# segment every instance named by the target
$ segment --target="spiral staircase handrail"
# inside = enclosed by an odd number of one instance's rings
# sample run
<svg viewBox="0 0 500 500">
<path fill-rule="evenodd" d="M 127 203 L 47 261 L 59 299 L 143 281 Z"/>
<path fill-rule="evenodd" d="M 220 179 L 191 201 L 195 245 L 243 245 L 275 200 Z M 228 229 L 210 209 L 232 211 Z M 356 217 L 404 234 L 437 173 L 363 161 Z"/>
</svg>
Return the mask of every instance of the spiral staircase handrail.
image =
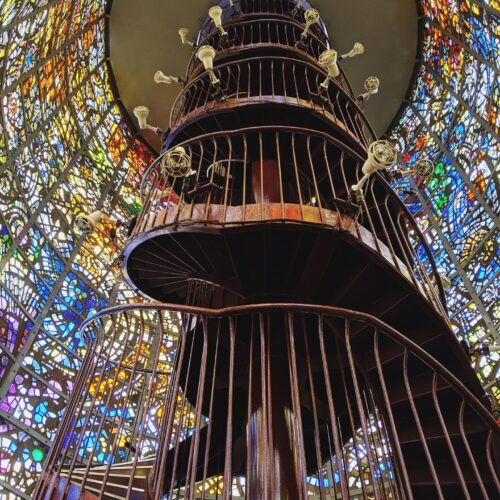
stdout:
<svg viewBox="0 0 500 500">
<path fill-rule="evenodd" d="M 302 30 L 304 29 L 304 24 L 299 23 L 297 20 L 269 12 L 269 15 L 274 17 L 264 18 L 260 18 L 256 21 L 262 22 L 269 21 L 293 25 Z M 237 26 L 239 24 L 245 23 L 254 20 L 255 14 L 246 14 L 237 17 L 232 21 L 224 23 L 224 28 Z M 218 32 L 217 29 L 212 29 L 203 39 L 197 42 L 197 46 L 201 46 L 207 44 L 210 39 L 216 36 Z M 329 46 L 329 41 L 326 35 L 324 41 L 317 35 L 315 31 L 312 31 L 308 34 L 327 49 Z"/>
<path fill-rule="evenodd" d="M 260 61 L 264 60 L 275 61 L 277 60 L 290 62 L 292 64 L 300 64 L 318 72 L 322 77 L 326 77 L 328 73 L 318 62 L 311 58 L 311 60 L 298 60 L 280 56 L 266 56 L 264 57 L 252 57 L 235 61 L 231 61 L 215 66 L 213 70 L 220 70 L 224 68 L 254 61 Z M 377 138 L 375 131 L 351 94 L 337 82 L 334 80 L 330 83 L 335 86 L 336 90 L 341 92 L 343 96 L 354 109 L 358 117 L 360 117 L 370 133 L 373 139 Z M 174 101 L 170 118 L 170 126 L 174 126 L 174 114 L 178 108 L 180 101 L 188 90 L 206 77 L 206 72 L 202 72 L 193 79 L 189 80 L 185 85 Z"/>
<path fill-rule="evenodd" d="M 134 311 L 161 311 L 213 318 L 219 318 L 252 313 L 275 311 L 310 313 L 326 316 L 334 316 L 363 322 L 380 330 L 391 339 L 407 349 L 421 361 L 437 373 L 454 389 L 464 397 L 496 435 L 500 437 L 500 427 L 496 422 L 493 416 L 474 394 L 456 377 L 449 370 L 417 344 L 381 320 L 366 313 L 337 307 L 294 303 L 267 303 L 236 306 L 219 309 L 213 309 L 175 304 L 149 303 L 145 304 L 124 305 L 116 306 L 101 311 L 91 318 L 87 319 L 81 326 L 80 331 L 85 340 L 92 341 L 88 337 L 87 330 L 96 322 L 112 315 Z M 365 330 L 359 333 L 369 335 L 370 331 Z"/>
<path fill-rule="evenodd" d="M 433 272 L 434 284 L 438 289 L 440 301 L 445 315 L 447 314 L 446 300 L 444 290 L 437 267 L 428 244 L 423 234 L 408 208 L 395 192 L 391 188 L 387 180 L 385 173 L 376 172 L 374 175 L 384 188 L 388 196 L 394 201 L 411 223 L 413 229 L 417 235 L 419 241 L 426 254 Z M 252 127 L 229 131 L 216 131 L 208 133 L 194 139 L 188 139 L 175 146 L 186 146 L 193 142 L 217 137 L 227 135 L 237 135 L 245 132 L 263 130 L 283 130 L 289 132 L 298 132 L 317 136 L 345 149 L 352 157 L 362 163 L 365 159 L 359 153 L 347 146 L 336 138 L 325 132 L 297 127 L 273 126 L 265 126 L 261 127 Z M 152 171 L 165 155 L 165 150 L 152 164 L 146 171 L 142 180 L 140 192 L 141 200 L 144 204 L 147 183 Z"/>
</svg>

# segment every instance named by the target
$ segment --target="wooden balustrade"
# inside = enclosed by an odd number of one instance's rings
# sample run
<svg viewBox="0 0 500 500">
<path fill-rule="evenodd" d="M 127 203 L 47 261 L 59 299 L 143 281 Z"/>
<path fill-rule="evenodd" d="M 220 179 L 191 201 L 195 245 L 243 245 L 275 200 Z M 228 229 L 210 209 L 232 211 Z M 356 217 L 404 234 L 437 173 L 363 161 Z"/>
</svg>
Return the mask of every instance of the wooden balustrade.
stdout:
<svg viewBox="0 0 500 500">
<path fill-rule="evenodd" d="M 411 339 L 369 315 L 336 308 L 293 304 L 267 304 L 213 310 L 171 305 L 142 305 L 117 307 L 99 314 L 84 325 L 83 331 L 89 350 L 34 498 L 68 498 L 61 489 L 77 488 L 105 498 L 202 498 L 217 481 L 216 493 L 228 497 L 266 498 L 278 490 L 283 497 L 307 499 L 308 494 L 346 499 L 353 491 L 366 498 L 421 498 L 426 495 L 447 498 L 496 498 L 499 485 L 497 459 L 500 431 L 486 406 L 480 401 L 477 381 L 469 381 L 470 390 L 415 342 L 428 343 L 429 331 L 420 331 Z"/>
<path fill-rule="evenodd" d="M 181 178 L 170 177 L 165 170 L 164 161 L 169 153 L 158 159 L 146 175 L 142 184 L 143 209 L 133 231 L 133 237 L 164 227 L 183 225 L 210 225 L 229 226 L 253 224 L 268 221 L 291 221 L 322 225 L 341 231 L 347 231 L 364 245 L 382 257 L 417 288 L 446 317 L 440 281 L 431 253 L 418 227 L 405 206 L 381 176 L 375 174 L 367 183 L 364 197 L 357 199 L 351 188 L 361 177 L 362 158 L 346 146 L 330 136 L 298 128 L 265 127 L 239 131 L 208 134 L 181 144 L 191 161 L 192 175 Z"/>
<path fill-rule="evenodd" d="M 354 100 L 334 78 L 331 82 L 327 93 L 320 95 L 320 84 L 326 79 L 326 74 L 316 63 L 299 60 L 288 57 L 271 57 L 265 56 L 222 63 L 216 66 L 215 73 L 222 84 L 220 89 L 214 89 L 208 74 L 204 72 L 189 82 L 179 95 L 172 108 L 169 126 L 174 129 L 189 121 L 208 113 L 227 110 L 236 111 L 238 106 L 254 104 L 276 104 L 301 107 L 313 111 L 327 119 L 342 133 L 351 136 L 353 141 L 365 147 L 373 140 L 372 131 L 364 115 Z"/>
</svg>

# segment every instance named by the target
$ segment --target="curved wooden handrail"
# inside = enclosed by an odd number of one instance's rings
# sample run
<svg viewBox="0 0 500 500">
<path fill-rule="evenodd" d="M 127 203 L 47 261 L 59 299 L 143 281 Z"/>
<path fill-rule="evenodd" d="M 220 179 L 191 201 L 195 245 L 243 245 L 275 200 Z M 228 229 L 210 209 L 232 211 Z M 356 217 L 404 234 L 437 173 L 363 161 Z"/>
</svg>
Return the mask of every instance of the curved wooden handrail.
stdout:
<svg viewBox="0 0 500 500">
<path fill-rule="evenodd" d="M 306 60 L 300 60 L 282 56 L 265 56 L 263 57 L 251 57 L 223 63 L 215 66 L 214 71 L 220 73 L 224 71 L 235 74 L 244 65 L 250 68 L 252 64 L 261 64 L 263 60 L 272 63 L 280 63 L 289 65 L 295 70 L 295 65 L 302 68 L 306 71 L 311 71 L 317 73 L 317 80 L 326 78 L 327 72 L 314 59 Z M 206 100 L 202 99 L 203 105 L 198 105 L 199 99 L 189 111 L 184 110 L 182 100 L 186 98 L 189 92 L 207 80 L 208 76 L 206 72 L 201 72 L 188 81 L 173 103 L 170 118 L 170 127 L 174 129 L 187 119 L 186 115 L 181 122 L 179 114 L 193 113 L 196 109 L 201 110 L 194 115 L 205 113 L 207 104 L 216 101 L 216 97 L 206 94 Z M 328 94 L 332 100 L 335 91 L 339 94 L 353 112 L 355 118 L 361 120 L 363 126 L 367 128 L 372 140 L 376 138 L 375 132 L 359 106 L 358 102 L 354 99 L 351 92 L 346 90 L 335 78 L 330 84 Z M 275 102 L 279 104 L 286 104 L 286 100 L 295 97 L 299 99 L 299 95 L 293 96 L 294 89 L 298 94 L 297 85 L 290 84 L 292 91 L 284 95 L 274 94 Z M 251 89 L 251 96 L 245 97 L 262 97 L 262 89 Z M 236 100 L 245 98 L 236 96 Z M 197 92 L 203 92 L 200 87 Z M 334 98 L 332 105 L 337 102 Z M 310 103 L 314 102 L 311 96 Z M 227 90 L 231 91 L 229 84 Z M 326 110 L 328 105 L 324 104 Z M 263 104 L 267 101 L 262 100 Z"/>
<path fill-rule="evenodd" d="M 253 127 L 229 131 L 217 131 L 205 134 L 194 139 L 189 139 L 178 144 L 178 146 L 188 147 L 192 143 L 220 138 L 228 136 L 236 136 L 246 133 L 264 131 L 282 131 L 288 133 L 308 134 L 308 136 L 321 138 L 334 145 L 341 148 L 348 155 L 355 160 L 361 165 L 364 161 L 364 157 L 358 152 L 335 137 L 325 132 L 297 127 L 273 126 L 264 126 L 262 127 Z M 442 307 L 446 315 L 446 301 L 442 285 L 437 268 L 430 249 L 425 238 L 407 207 L 390 186 L 387 180 L 386 174 L 377 172 L 373 177 L 375 183 L 382 188 L 385 195 L 397 209 L 399 213 L 404 214 L 404 216 L 417 236 L 418 241 L 425 253 L 432 271 L 433 281 L 433 285 L 437 287 Z M 141 185 L 141 198 L 145 204 L 145 209 L 148 210 L 146 196 L 149 183 L 154 171 L 158 166 L 166 151 L 148 168 L 143 178 Z"/>
<path fill-rule="evenodd" d="M 91 344 L 93 339 L 88 339 L 86 331 L 92 324 L 113 314 L 122 313 L 133 310 L 142 311 L 162 311 L 214 318 L 222 318 L 244 314 L 268 311 L 298 312 L 311 313 L 346 318 L 363 322 L 380 330 L 390 338 L 416 355 L 422 361 L 441 376 L 456 390 L 461 393 L 482 417 L 496 435 L 500 437 L 500 427 L 496 422 L 493 416 L 469 389 L 454 375 L 438 361 L 413 341 L 381 320 L 366 313 L 337 307 L 294 303 L 269 303 L 234 306 L 220 309 L 213 309 L 177 304 L 150 303 L 146 304 L 122 305 L 105 309 L 83 323 L 80 329 L 84 338 Z M 372 333 L 368 330 L 362 330 L 361 334 L 368 336 Z"/>
<path fill-rule="evenodd" d="M 156 500 L 170 487 L 176 468 L 172 453 L 177 454 L 182 442 L 189 446 L 213 423 L 215 433 L 227 421 L 228 430 L 235 423 L 241 426 L 241 417 L 227 417 L 225 412 L 214 414 L 208 408 L 202 387 L 210 394 L 218 365 L 234 359 L 235 341 L 240 348 L 256 341 L 255 351 L 241 352 L 239 359 L 245 366 L 240 373 L 228 372 L 229 381 L 237 378 L 238 386 L 252 387 L 252 371 L 246 368 L 259 360 L 283 360 L 290 365 L 289 382 L 282 389 L 292 393 L 291 411 L 297 416 L 302 411 L 315 412 L 316 397 L 322 404 L 321 425 L 331 426 L 333 443 L 323 455 L 319 439 L 328 440 L 325 432 L 308 444 L 307 464 L 334 462 L 340 474 L 339 480 L 344 496 L 351 490 L 347 480 L 348 467 L 341 462 L 342 451 L 358 428 L 359 441 L 354 443 L 355 453 L 361 448 L 367 455 L 372 474 L 369 481 L 371 491 L 405 492 L 409 499 L 420 485 L 420 476 L 414 477 L 407 463 L 413 456 L 415 442 L 426 451 L 433 439 L 441 439 L 457 471 L 452 483 L 466 492 L 477 486 L 487 493 L 498 484 L 493 448 L 500 437 L 500 430 L 487 406 L 480 401 L 481 388 L 471 369 L 467 376 L 471 389 L 413 340 L 372 315 L 344 308 L 296 303 L 267 303 L 214 309 L 182 305 L 153 303 L 120 305 L 104 310 L 84 322 L 80 330 L 89 349 L 55 442 L 50 452 L 34 496 L 37 500 L 51 498 L 54 490 L 65 499 L 70 487 L 93 491 L 103 495 L 117 487 L 125 495 L 145 487 L 144 474 L 134 475 L 139 468 L 147 469 L 149 494 Z M 125 447 L 106 446 L 107 459 L 97 458 L 95 446 L 82 440 L 86 435 L 101 435 L 102 420 L 110 419 L 108 430 L 124 439 L 130 432 L 123 419 L 123 410 L 134 407 L 134 416 L 130 424 L 144 429 L 148 412 L 162 409 L 162 418 L 154 421 L 159 433 L 146 437 L 141 430 L 131 438 L 136 447 L 130 455 Z M 425 483 L 441 491 L 441 473 L 450 472 L 448 467 L 428 453 L 423 460 L 434 473 Z M 227 468 L 233 448 L 232 432 L 227 430 L 228 439 L 222 457 L 226 464 L 225 491 L 230 488 L 231 468 Z M 405 421 L 399 422 L 401 397 L 410 406 L 418 433 Z M 310 383 L 312 407 L 300 399 L 298 372 Z M 141 376 L 145 379 L 144 393 L 138 407 L 128 396 Z M 284 343 L 282 355 L 266 349 L 267 339 L 277 333 Z M 201 346 L 193 347 L 195 334 L 203 340 L 203 352 L 217 352 L 221 330 L 221 358 L 202 355 Z M 218 396 L 234 400 L 233 384 L 218 383 Z M 395 481 L 386 482 L 377 475 L 377 466 L 389 465 Z M 375 439 L 385 443 L 385 456 L 369 455 Z M 172 332 L 165 326 L 178 317 L 174 351 L 169 352 Z M 178 479 L 186 488 L 200 480 L 193 469 L 193 475 Z M 471 462 L 472 469 L 461 471 L 458 456 Z M 395 393 L 390 391 L 395 368 L 400 375 Z M 485 444 L 485 449 L 475 449 L 469 445 L 477 437 Z M 444 419 L 445 411 L 458 405 L 460 412 Z M 206 453 L 196 454 L 195 464 L 207 463 Z M 158 376 L 164 366 L 173 367 L 171 375 Z M 246 340 L 241 344 L 237 325 L 242 324 Z M 107 396 L 119 390 L 119 398 L 111 403 Z M 134 354 L 139 347 L 143 355 L 139 366 Z M 186 370 L 194 372 L 192 385 L 186 378 Z M 256 370 L 254 376 L 266 380 L 267 374 Z M 342 402 L 342 387 L 352 402 Z M 306 459 L 304 447 L 298 442 L 300 456 Z M 360 457 L 352 470 L 361 470 Z M 347 414 L 351 415 L 351 431 L 347 427 Z M 154 455 L 141 456 L 138 450 L 145 450 Z M 117 416 L 108 416 L 109 412 L 121 409 Z M 159 352 L 171 353 L 160 361 Z M 315 448 L 318 455 L 313 459 L 309 451 Z M 326 387 L 315 392 L 315 383 Z M 307 496 L 304 477 L 303 499 Z M 393 365 L 394 357 L 404 361 Z M 279 433 L 275 422 L 272 432 Z M 316 419 L 314 429 L 321 429 Z M 217 444 L 220 433 L 213 437 Z"/>
</svg>

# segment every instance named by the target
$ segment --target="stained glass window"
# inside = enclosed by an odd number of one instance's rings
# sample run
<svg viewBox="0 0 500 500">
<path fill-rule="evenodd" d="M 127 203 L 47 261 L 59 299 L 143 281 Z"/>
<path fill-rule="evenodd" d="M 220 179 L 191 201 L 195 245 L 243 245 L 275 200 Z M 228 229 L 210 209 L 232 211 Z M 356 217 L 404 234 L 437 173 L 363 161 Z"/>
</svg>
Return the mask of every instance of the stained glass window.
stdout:
<svg viewBox="0 0 500 500">
<path fill-rule="evenodd" d="M 84 345 L 77 331 L 85 316 L 114 302 L 134 300 L 134 295 L 115 279 L 116 259 L 121 240 L 112 238 L 105 224 L 87 238 L 80 237 L 72 228 L 76 215 L 99 209 L 125 222 L 141 209 L 137 189 L 141 175 L 151 160 L 150 152 L 136 139 L 114 99 L 106 57 L 105 15 L 110 3 L 104 0 L 0 0 L 0 194 L 0 498 L 29 498 L 82 359 Z M 409 102 L 391 135 L 410 165 L 423 155 L 436 161 L 436 171 L 428 182 L 408 177 L 396 187 L 427 235 L 441 272 L 451 278 L 452 286 L 447 292 L 452 323 L 457 335 L 475 346 L 497 338 L 500 321 L 500 283 L 498 146 L 500 89 L 500 27 L 497 0 L 422 0 L 424 31 L 422 62 Z M 498 354 L 477 354 L 472 361 L 483 384 L 499 396 L 495 381 L 500 363 Z"/>
<path fill-rule="evenodd" d="M 90 314 L 116 301 L 126 300 L 131 295 L 115 279 L 117 253 L 121 242 L 111 237 L 105 224 L 86 239 L 73 232 L 75 216 L 98 209 L 124 222 L 140 210 L 136 186 L 141 175 L 151 160 L 149 151 L 136 139 L 114 99 L 106 61 L 105 28 L 106 2 L 97 0 L 62 0 L 48 2 L 44 0 L 2 0 L 0 4 L 1 31 L 0 36 L 0 69 L 2 113 L 0 117 L 0 312 L 0 498 L 28 498 L 60 419 L 82 359 L 84 344 L 78 333 L 79 324 Z"/>
<path fill-rule="evenodd" d="M 430 157 L 435 161 L 436 169 L 429 181 L 423 182 L 416 177 L 399 183 L 396 187 L 420 224 L 431 245 L 441 273 L 451 279 L 452 285 L 447 294 L 452 325 L 458 337 L 467 341 L 475 353 L 472 361 L 484 386 L 500 401 L 499 354 L 486 354 L 482 346 L 500 343 L 500 235 L 499 224 L 500 202 L 499 197 L 500 147 L 499 143 L 500 117 L 500 33 L 499 2 L 492 0 L 423 0 L 422 5 L 424 17 L 423 55 L 415 86 L 399 123 L 390 134 L 404 153 L 403 161 L 411 166 L 420 157 Z"/>
</svg>

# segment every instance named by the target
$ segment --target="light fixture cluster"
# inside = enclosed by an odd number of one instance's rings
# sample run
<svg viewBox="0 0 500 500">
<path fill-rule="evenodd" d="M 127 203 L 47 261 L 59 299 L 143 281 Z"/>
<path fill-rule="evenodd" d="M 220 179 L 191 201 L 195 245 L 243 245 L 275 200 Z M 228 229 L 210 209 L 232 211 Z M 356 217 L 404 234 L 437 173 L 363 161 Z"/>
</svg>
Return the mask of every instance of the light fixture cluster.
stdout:
<svg viewBox="0 0 500 500">
<path fill-rule="evenodd" d="M 211 85 L 216 89 L 216 97 L 223 100 L 224 96 L 220 88 L 220 81 L 214 72 L 214 62 L 217 52 L 211 45 L 203 45 L 197 49 L 196 56 L 203 63 L 205 70 L 209 76 Z M 147 119 L 150 112 L 146 106 L 139 106 L 134 109 L 134 114 L 138 121 L 139 128 L 142 130 L 150 130 L 154 132 L 158 135 L 162 135 L 163 131 L 159 128 L 148 124 Z M 222 8 L 218 6 L 210 7 L 208 14 L 209 16 L 220 33 L 221 37 L 227 37 L 227 33 L 222 26 L 222 18 L 223 12 Z M 186 80 L 184 77 L 167 75 L 159 69 L 154 75 L 154 82 L 158 84 L 185 84 Z M 195 42 L 189 38 L 189 30 L 181 27 L 178 31 L 182 44 L 195 47 Z M 231 6 L 235 13 L 235 7 L 232 1 Z"/>
<path fill-rule="evenodd" d="M 352 191 L 358 200 L 363 199 L 363 187 L 372 174 L 379 170 L 384 170 L 394 166 L 398 161 L 398 152 L 393 144 L 385 140 L 379 140 L 372 143 L 368 150 L 368 157 L 362 168 L 363 176 L 358 183 L 351 187 Z M 330 48 L 322 52 L 317 61 L 327 72 L 326 79 L 319 84 L 319 95 L 323 101 L 328 101 L 328 90 L 332 81 L 340 76 L 339 60 L 349 59 L 364 53 L 365 48 L 362 43 L 356 42 L 350 51 L 339 56 L 335 49 Z M 161 164 L 161 171 L 164 176 L 179 177 L 187 177 L 194 174 L 191 168 L 191 159 L 183 147 L 177 147 L 164 154 Z M 213 46 L 206 44 L 196 48 L 196 57 L 202 63 L 210 81 L 211 86 L 215 89 L 215 97 L 222 101 L 225 97 L 221 89 L 221 82 L 214 70 L 214 62 L 218 52 Z M 320 14 L 316 9 L 310 8 L 304 11 L 304 19 L 305 25 L 299 41 L 296 46 L 305 48 L 305 43 L 310 34 L 312 26 L 319 22 Z M 430 177 L 434 169 L 433 164 L 427 160 L 418 160 L 412 169 L 396 174 L 401 177 L 415 173 L 424 178 Z M 361 104 L 366 102 L 373 95 L 379 93 L 380 81 L 377 77 L 371 76 L 364 83 L 364 92 L 358 96 L 357 102 Z M 223 26 L 223 9 L 219 6 L 214 6 L 209 9 L 208 14 L 222 38 L 227 38 L 228 33 Z M 134 108 L 134 113 L 142 130 L 149 129 L 160 135 L 162 130 L 148 124 L 147 119 L 150 111 L 144 105 Z M 183 84 L 187 81 L 183 77 L 168 76 L 159 70 L 154 74 L 154 81 L 159 84 Z M 189 30 L 181 27 L 179 34 L 182 44 L 189 45 L 195 48 L 195 42 L 189 39 Z M 297 0 L 291 15 L 297 16 L 302 9 L 302 0 Z M 234 2 L 230 1 L 233 16 L 236 11 Z M 80 222 L 84 231 L 87 219 Z M 88 219 L 88 224 L 92 226 L 92 219 Z"/>
<path fill-rule="evenodd" d="M 395 146 L 390 141 L 384 140 L 374 141 L 369 147 L 368 152 L 368 157 L 362 168 L 363 176 L 357 184 L 351 186 L 351 190 L 358 201 L 362 201 L 364 197 L 363 190 L 364 186 L 368 180 L 376 171 L 385 170 L 394 166 L 398 163 L 399 158 L 399 154 Z M 414 163 L 413 168 L 403 171 L 399 170 L 395 173 L 391 173 L 391 178 L 401 178 L 404 176 L 415 174 L 424 179 L 429 178 L 434 171 L 434 165 L 429 159 L 421 159 Z"/>
</svg>

